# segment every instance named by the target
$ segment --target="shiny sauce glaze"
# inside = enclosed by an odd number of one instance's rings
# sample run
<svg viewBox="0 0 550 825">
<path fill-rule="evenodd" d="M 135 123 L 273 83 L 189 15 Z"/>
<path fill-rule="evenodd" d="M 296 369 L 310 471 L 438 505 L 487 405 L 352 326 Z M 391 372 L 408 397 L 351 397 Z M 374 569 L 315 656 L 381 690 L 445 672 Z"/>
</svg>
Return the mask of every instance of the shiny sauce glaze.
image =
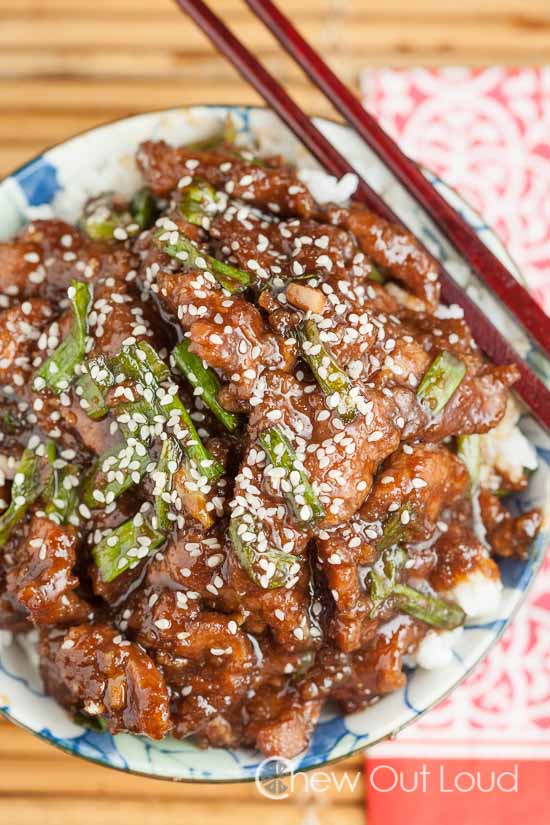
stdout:
<svg viewBox="0 0 550 825">
<path fill-rule="evenodd" d="M 495 367 L 480 354 L 458 309 L 439 307 L 438 265 L 404 232 L 359 205 L 318 204 L 293 168 L 279 158 L 260 158 L 226 139 L 208 145 L 176 148 L 148 140 L 136 153 L 145 186 L 130 203 L 112 192 L 90 200 L 77 227 L 58 220 L 35 220 L 0 248 L 0 628 L 20 634 L 37 628 L 42 675 L 48 692 L 87 725 L 153 737 L 193 737 L 201 745 L 256 747 L 266 754 L 292 756 L 306 748 L 324 703 L 332 699 L 347 713 L 361 709 L 404 684 L 403 656 L 414 653 L 427 633 L 446 633 L 466 621 L 459 594 L 472 578 L 498 587 L 500 577 L 493 556 L 524 558 L 541 524 L 539 511 L 511 516 L 497 490 L 479 484 L 480 441 L 503 419 L 517 375 L 514 366 Z M 501 474 L 499 485 L 507 493 L 526 484 L 525 473 L 513 481 Z"/>
</svg>

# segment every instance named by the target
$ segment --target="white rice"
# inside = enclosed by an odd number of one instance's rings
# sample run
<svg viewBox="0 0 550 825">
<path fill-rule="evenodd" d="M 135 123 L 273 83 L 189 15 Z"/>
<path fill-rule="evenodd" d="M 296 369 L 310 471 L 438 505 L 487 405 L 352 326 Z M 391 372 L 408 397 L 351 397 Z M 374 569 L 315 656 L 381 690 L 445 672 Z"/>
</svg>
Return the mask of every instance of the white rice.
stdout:
<svg viewBox="0 0 550 825">
<path fill-rule="evenodd" d="M 306 185 L 317 202 L 322 204 L 330 202 L 334 202 L 340 204 L 346 203 L 353 195 L 357 189 L 358 181 L 357 175 L 350 173 L 345 174 L 340 180 L 332 176 L 321 170 L 309 168 L 301 168 L 298 172 L 298 176 L 302 182 Z"/>
<path fill-rule="evenodd" d="M 17 643 L 23 650 L 28 660 L 34 669 L 38 672 L 40 665 L 40 658 L 37 647 L 39 640 L 39 635 L 37 630 L 29 631 L 31 632 L 18 634 L 17 639 Z"/>
<path fill-rule="evenodd" d="M 0 630 L 0 649 L 9 647 L 12 643 L 14 638 L 12 633 L 8 631 L 4 630 Z"/>
<path fill-rule="evenodd" d="M 440 595 L 457 603 L 464 611 L 469 618 L 477 618 L 494 613 L 499 606 L 503 587 L 500 578 L 496 579 L 487 577 L 480 569 L 473 571 L 461 580 L 450 590 Z"/>
<path fill-rule="evenodd" d="M 435 669 L 444 667 L 451 663 L 453 657 L 452 648 L 463 632 L 463 628 L 459 627 L 451 631 L 440 631 L 430 630 L 421 641 L 415 653 L 406 657 L 405 663 L 411 667 L 417 666 L 427 670 Z"/>
<path fill-rule="evenodd" d="M 508 479 L 513 483 L 521 482 L 525 469 L 532 471 L 537 469 L 538 463 L 536 450 L 523 434 L 517 425 L 520 417 L 520 411 L 514 400 L 510 398 L 504 418 L 495 428 L 482 436 L 480 441 L 482 458 L 481 477 L 481 482 L 484 487 L 494 490 L 500 488 L 500 478 Z"/>
</svg>

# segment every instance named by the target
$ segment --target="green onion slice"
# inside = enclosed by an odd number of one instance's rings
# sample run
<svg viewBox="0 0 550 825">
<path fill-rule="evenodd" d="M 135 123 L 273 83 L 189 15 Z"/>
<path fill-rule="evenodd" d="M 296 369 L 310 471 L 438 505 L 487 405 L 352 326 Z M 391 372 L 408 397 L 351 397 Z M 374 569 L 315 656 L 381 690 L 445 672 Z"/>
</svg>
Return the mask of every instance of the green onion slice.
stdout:
<svg viewBox="0 0 550 825">
<path fill-rule="evenodd" d="M 200 357 L 189 351 L 191 341 L 185 339 L 176 346 L 172 354 L 176 365 L 194 389 L 200 391 L 200 397 L 203 402 L 226 428 L 231 432 L 235 432 L 239 426 L 239 417 L 223 408 L 218 399 L 218 395 L 221 385 L 217 375 L 211 368 L 205 367 Z M 199 395 L 199 391 L 194 394 Z"/>
<path fill-rule="evenodd" d="M 158 463 L 153 475 L 156 483 L 154 492 L 155 500 L 155 517 L 154 526 L 161 530 L 168 530 L 172 524 L 169 517 L 171 505 L 171 496 L 173 488 L 174 476 L 180 467 L 182 459 L 182 452 L 177 442 L 173 438 L 168 438 L 163 443 Z"/>
<path fill-rule="evenodd" d="M 185 220 L 194 225 L 202 227 L 205 220 L 215 211 L 218 198 L 216 191 L 209 183 L 197 177 L 189 186 L 183 188 L 180 205 L 180 211 Z"/>
<path fill-rule="evenodd" d="M 150 459 L 146 444 L 135 438 L 129 437 L 127 441 L 106 451 L 95 460 L 84 482 L 82 490 L 82 500 L 89 509 L 103 508 L 114 501 L 132 486 L 140 483 L 150 463 Z"/>
<path fill-rule="evenodd" d="M 40 445 L 34 449 L 26 448 L 23 453 L 12 483 L 10 504 L 0 518 L 0 548 L 5 545 L 14 529 L 24 518 L 29 508 L 45 490 L 50 482 L 55 454 L 55 447 L 52 442 Z"/>
<path fill-rule="evenodd" d="M 262 432 L 259 438 L 271 464 L 275 467 L 284 469 L 286 477 L 282 483 L 282 487 L 293 511 L 295 517 L 299 524 L 305 527 L 312 527 L 317 521 L 325 516 L 325 511 L 311 484 L 303 465 L 298 459 L 292 445 L 279 427 L 273 427 Z"/>
<path fill-rule="evenodd" d="M 308 319 L 301 324 L 296 331 L 296 336 L 300 346 L 302 356 L 310 367 L 323 393 L 337 409 L 341 419 L 345 423 L 351 422 L 357 414 L 356 403 L 352 394 L 354 387 L 353 382 L 347 374 L 338 364 L 321 339 L 319 328 L 313 319 Z"/>
<path fill-rule="evenodd" d="M 67 464 L 61 469 L 54 472 L 52 488 L 48 503 L 45 510 L 46 514 L 59 524 L 67 524 L 75 514 L 79 500 L 79 492 L 80 480 L 82 469 L 79 465 L 73 464 Z"/>
<path fill-rule="evenodd" d="M 87 318 L 92 298 L 91 288 L 88 284 L 80 281 L 73 280 L 68 291 L 68 295 L 71 305 L 73 317 L 73 323 L 66 337 L 53 353 L 49 356 L 35 373 L 33 384 L 33 389 L 38 392 L 46 387 L 58 395 L 67 390 L 75 375 L 75 369 L 82 361 L 85 355 L 87 327 Z"/>
<path fill-rule="evenodd" d="M 146 188 L 142 188 L 136 192 L 132 199 L 130 206 L 130 212 L 133 222 L 142 230 L 148 229 L 154 225 L 158 212 L 157 203 L 150 189 Z"/>
<path fill-rule="evenodd" d="M 232 266 L 213 257 L 203 252 L 188 238 L 178 229 L 167 229 L 163 228 L 155 233 L 156 242 L 165 253 L 178 260 L 188 269 L 194 268 L 210 272 L 223 288 L 232 293 L 243 291 L 253 282 L 250 273 Z"/>
<path fill-rule="evenodd" d="M 481 471 L 481 438 L 479 434 L 473 434 L 457 437 L 457 455 L 467 468 L 469 474 L 471 490 L 479 486 Z"/>
<path fill-rule="evenodd" d="M 433 595 L 422 592 L 398 581 L 398 577 L 408 557 L 403 549 L 397 547 L 385 551 L 370 569 L 365 580 L 372 604 L 371 617 L 375 618 L 388 599 L 400 610 L 434 627 L 450 630 L 462 625 L 466 618 L 463 610 L 457 605 Z"/>
<path fill-rule="evenodd" d="M 254 517 L 249 512 L 239 516 L 233 516 L 230 521 L 229 534 L 235 553 L 240 564 L 254 584 L 263 589 L 275 589 L 285 586 L 290 587 L 295 580 L 300 570 L 298 558 L 279 549 L 272 549 L 268 547 L 264 537 Z"/>
<path fill-rule="evenodd" d="M 441 351 L 431 363 L 418 388 L 416 396 L 422 407 L 432 416 L 437 416 L 445 407 L 464 378 L 466 373 L 466 365 L 447 351 Z"/>
<path fill-rule="evenodd" d="M 154 529 L 144 516 L 140 513 L 107 533 L 92 549 L 92 555 L 101 577 L 105 583 L 111 582 L 128 569 L 137 565 L 139 561 L 150 555 L 163 544 L 166 538 L 164 533 Z"/>
</svg>

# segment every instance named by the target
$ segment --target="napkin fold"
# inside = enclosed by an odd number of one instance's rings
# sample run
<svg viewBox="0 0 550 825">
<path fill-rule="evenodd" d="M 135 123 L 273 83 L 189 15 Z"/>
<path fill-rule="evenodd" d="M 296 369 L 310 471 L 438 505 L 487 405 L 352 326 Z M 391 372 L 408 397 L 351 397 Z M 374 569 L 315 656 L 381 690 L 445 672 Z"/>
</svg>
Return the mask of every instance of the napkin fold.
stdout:
<svg viewBox="0 0 550 825">
<path fill-rule="evenodd" d="M 498 645 L 459 688 L 396 739 L 367 750 L 366 762 L 367 817 L 369 825 L 408 824 L 484 825 L 489 821 L 515 825 L 527 816 L 530 825 L 547 823 L 550 797 L 550 560 L 548 556 L 526 602 Z M 360 78 L 364 104 L 409 156 L 436 172 L 466 198 L 502 238 L 546 312 L 550 314 L 550 67 L 519 69 L 494 67 L 486 69 L 460 68 L 368 71 Z"/>
</svg>

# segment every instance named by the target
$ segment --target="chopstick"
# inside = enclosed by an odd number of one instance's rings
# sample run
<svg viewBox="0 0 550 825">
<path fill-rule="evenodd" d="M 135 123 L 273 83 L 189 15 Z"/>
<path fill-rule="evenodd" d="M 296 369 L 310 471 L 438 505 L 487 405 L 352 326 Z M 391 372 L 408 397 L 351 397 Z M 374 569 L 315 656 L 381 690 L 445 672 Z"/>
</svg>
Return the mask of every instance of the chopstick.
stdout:
<svg viewBox="0 0 550 825">
<path fill-rule="evenodd" d="M 550 319 L 529 293 L 487 247 L 472 228 L 447 202 L 426 178 L 419 167 L 405 155 L 396 143 L 364 108 L 359 100 L 334 73 L 321 57 L 304 39 L 289 20 L 271 0 L 244 0 L 251 9 L 267 27 L 286 51 L 300 66 L 310 79 L 391 171 L 409 193 L 421 206 L 479 277 L 500 299 L 513 316 L 546 354 L 550 353 Z"/>
<path fill-rule="evenodd" d="M 191 17 L 217 48 L 253 87 L 328 172 L 339 177 L 349 172 L 358 176 L 357 198 L 382 217 L 405 228 L 404 224 L 358 174 L 314 125 L 308 116 L 302 111 L 278 82 L 202 0 L 175 0 L 178 6 Z M 440 271 L 441 294 L 444 301 L 460 305 L 474 338 L 482 350 L 497 364 L 516 364 L 521 377 L 513 387 L 534 415 L 545 428 L 550 429 L 550 393 L 539 378 L 534 374 L 482 311 L 454 281 L 441 266 Z"/>
</svg>

